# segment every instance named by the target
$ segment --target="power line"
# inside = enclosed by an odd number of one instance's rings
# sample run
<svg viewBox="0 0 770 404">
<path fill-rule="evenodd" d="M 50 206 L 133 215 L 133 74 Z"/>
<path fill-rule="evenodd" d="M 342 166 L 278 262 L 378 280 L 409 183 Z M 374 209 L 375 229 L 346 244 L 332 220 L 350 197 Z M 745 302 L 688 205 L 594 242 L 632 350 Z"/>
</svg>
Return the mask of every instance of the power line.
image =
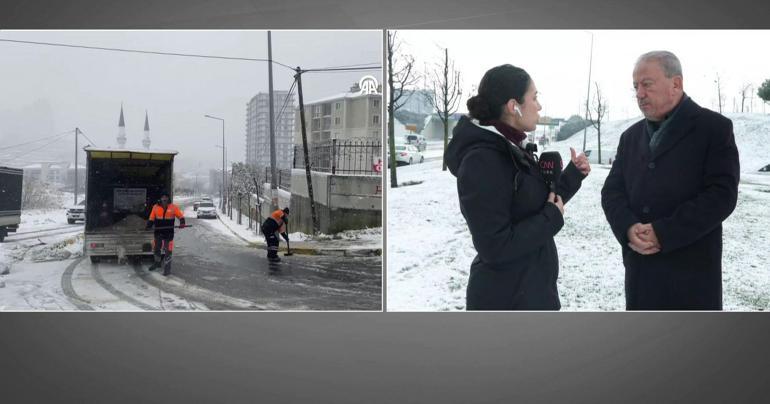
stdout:
<svg viewBox="0 0 770 404">
<path fill-rule="evenodd" d="M 97 146 L 95 142 L 90 139 L 81 129 L 80 132 L 80 134 L 84 136 L 86 139 L 90 141 L 93 146 Z"/>
<path fill-rule="evenodd" d="M 326 68 L 312 69 L 308 69 L 300 70 L 304 73 L 309 72 L 321 72 L 344 71 L 357 71 L 374 70 L 378 70 L 382 69 L 382 66 L 372 66 L 370 67 L 360 67 Z"/>
<path fill-rule="evenodd" d="M 0 150 L 5 150 L 22 146 L 50 139 L 67 134 L 74 132 L 74 130 L 69 130 L 71 131 L 68 131 L 57 134 L 51 136 L 38 139 L 13 145 L 8 146 L 0 147 Z"/>
<path fill-rule="evenodd" d="M 276 119 L 275 120 L 274 124 L 277 124 L 287 104 L 290 97 L 293 93 L 294 90 L 297 83 L 297 80 L 295 79 L 290 88 L 285 99 L 281 109 Z"/>
<path fill-rule="evenodd" d="M 49 142 L 38 148 L 33 149 L 19 155 L 11 159 L 5 161 L 8 162 L 13 161 L 18 159 L 21 157 L 25 156 L 49 146 L 50 145 L 61 140 L 66 134 L 62 135 L 61 135 L 57 138 L 50 142 Z"/>
<path fill-rule="evenodd" d="M 160 55 L 169 56 L 188 57 L 212 59 L 250 61 L 269 62 L 269 59 L 239 57 L 221 56 L 183 53 L 170 52 L 150 51 L 133 49 L 117 48 L 101 47 L 69 44 L 45 42 L 28 41 L 5 39 L 0 39 L 0 42 L 4 42 L 39 45 L 63 47 L 84 49 L 108 51 L 134 53 Z M 272 59 L 272 62 L 276 64 L 291 70 L 295 70 L 294 68 L 278 61 Z"/>
<path fill-rule="evenodd" d="M 330 66 L 318 68 L 313 68 L 310 70 L 319 69 L 326 69 L 347 68 L 368 67 L 372 67 L 381 68 L 380 62 L 372 62 L 368 63 L 364 63 L 348 65 Z"/>
</svg>

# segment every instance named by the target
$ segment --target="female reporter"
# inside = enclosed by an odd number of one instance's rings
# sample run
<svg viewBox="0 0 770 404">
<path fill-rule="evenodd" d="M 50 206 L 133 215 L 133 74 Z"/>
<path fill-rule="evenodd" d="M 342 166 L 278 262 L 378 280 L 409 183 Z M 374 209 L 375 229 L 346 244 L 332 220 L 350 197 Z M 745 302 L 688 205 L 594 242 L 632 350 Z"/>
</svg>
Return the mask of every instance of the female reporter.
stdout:
<svg viewBox="0 0 770 404">
<path fill-rule="evenodd" d="M 523 69 L 508 64 L 495 67 L 486 72 L 478 88 L 478 94 L 466 101 L 470 117 L 462 117 L 455 128 L 445 156 L 450 171 L 456 177 L 461 211 L 467 222 L 477 254 L 471 266 L 466 295 L 466 310 L 557 310 L 561 307 L 557 290 L 558 258 L 554 237 L 563 225 L 564 204 L 577 192 L 583 179 L 590 171 L 588 160 L 582 153 L 577 157 L 573 148 L 571 162 L 563 172 L 555 194 L 551 193 L 533 155 L 525 150 L 526 131 L 535 131 L 541 107 L 537 99 L 537 90 L 533 81 Z"/>
</svg>

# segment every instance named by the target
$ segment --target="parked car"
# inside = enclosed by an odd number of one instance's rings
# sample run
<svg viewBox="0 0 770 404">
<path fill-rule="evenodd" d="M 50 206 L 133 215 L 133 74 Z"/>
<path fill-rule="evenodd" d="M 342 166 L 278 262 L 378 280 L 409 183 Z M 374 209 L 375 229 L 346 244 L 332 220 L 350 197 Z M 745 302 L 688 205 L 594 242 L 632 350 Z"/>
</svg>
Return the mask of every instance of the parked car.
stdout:
<svg viewBox="0 0 770 404">
<path fill-rule="evenodd" d="M 197 218 L 217 218 L 216 208 L 211 201 L 200 201 L 197 210 Z"/>
<path fill-rule="evenodd" d="M 427 147 L 427 142 L 424 136 L 415 134 L 411 134 L 406 136 L 407 143 L 415 146 L 418 150 L 419 151 L 425 151 Z"/>
<path fill-rule="evenodd" d="M 212 202 L 212 199 L 209 197 L 201 197 L 199 200 L 195 201 L 193 205 L 194 211 L 197 211 L 199 207 L 199 205 L 203 202 Z"/>
<path fill-rule="evenodd" d="M 74 224 L 77 220 L 85 221 L 85 200 L 83 200 L 76 205 L 68 206 L 66 211 L 67 221 L 70 224 Z"/>
<path fill-rule="evenodd" d="M 399 163 L 414 164 L 415 162 L 420 163 L 424 163 L 424 157 L 416 147 L 412 145 L 395 145 L 396 157 L 396 162 Z"/>
</svg>

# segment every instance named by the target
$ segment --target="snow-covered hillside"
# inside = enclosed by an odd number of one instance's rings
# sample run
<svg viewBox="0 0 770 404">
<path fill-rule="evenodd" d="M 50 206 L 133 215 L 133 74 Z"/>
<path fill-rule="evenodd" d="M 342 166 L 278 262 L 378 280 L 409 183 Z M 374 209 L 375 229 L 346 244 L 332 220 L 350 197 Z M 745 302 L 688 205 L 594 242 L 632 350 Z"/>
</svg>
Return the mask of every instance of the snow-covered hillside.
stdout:
<svg viewBox="0 0 770 404">
<path fill-rule="evenodd" d="M 733 121 L 734 133 L 740 156 L 742 172 L 753 173 L 770 163 L 770 114 L 744 113 L 729 113 L 724 115 Z M 620 136 L 623 132 L 634 123 L 642 119 L 641 117 L 603 123 L 601 144 L 602 150 L 602 162 L 607 163 L 608 159 L 613 156 L 618 144 Z M 583 139 L 583 131 L 580 131 L 567 139 L 547 146 L 546 150 L 557 150 L 561 152 L 563 158 L 569 157 L 569 146 L 582 151 Z M 586 150 L 592 150 L 591 161 L 596 163 L 597 153 L 597 130 L 590 126 L 586 132 Z"/>
</svg>

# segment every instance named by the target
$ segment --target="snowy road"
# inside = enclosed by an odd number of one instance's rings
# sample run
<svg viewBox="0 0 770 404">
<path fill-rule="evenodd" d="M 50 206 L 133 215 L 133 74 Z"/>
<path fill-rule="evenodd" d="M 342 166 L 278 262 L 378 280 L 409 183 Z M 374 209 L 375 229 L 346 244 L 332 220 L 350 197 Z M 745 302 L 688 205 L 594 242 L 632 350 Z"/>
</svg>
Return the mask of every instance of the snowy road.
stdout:
<svg viewBox="0 0 770 404">
<path fill-rule="evenodd" d="M 264 258 L 265 251 L 253 248 L 234 236 L 216 220 L 200 220 L 187 216 L 192 227 L 177 232 L 172 276 L 167 277 L 147 270 L 150 260 L 137 263 L 120 263 L 107 259 L 95 265 L 82 257 L 82 225 L 63 225 L 59 222 L 59 212 L 30 215 L 26 231 L 9 237 L 6 243 L 0 244 L 0 273 L 6 268 L 10 272 L 0 277 L 0 310 L 107 310 L 111 311 L 208 310 L 337 310 L 353 309 L 368 310 L 381 308 L 381 271 L 379 258 L 344 258 L 295 255 L 276 265 L 269 265 Z"/>
<path fill-rule="evenodd" d="M 295 255 L 288 257 L 282 255 L 282 263 L 269 265 L 265 257 L 267 251 L 249 246 L 227 231 L 223 231 L 219 220 L 187 218 L 193 227 L 178 231 L 175 240 L 174 276 L 191 285 L 252 302 L 261 308 L 287 310 L 346 310 L 350 309 L 367 310 L 378 310 L 381 306 L 381 261 L 380 257 L 364 258 Z"/>
</svg>

